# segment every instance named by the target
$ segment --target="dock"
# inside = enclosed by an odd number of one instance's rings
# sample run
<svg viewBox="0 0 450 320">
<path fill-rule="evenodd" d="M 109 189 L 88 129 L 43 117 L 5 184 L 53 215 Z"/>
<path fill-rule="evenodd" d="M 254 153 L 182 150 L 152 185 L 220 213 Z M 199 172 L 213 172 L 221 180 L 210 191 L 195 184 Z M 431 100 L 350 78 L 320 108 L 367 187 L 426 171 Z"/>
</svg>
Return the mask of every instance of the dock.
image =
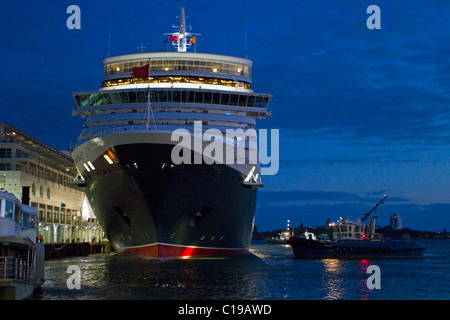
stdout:
<svg viewBox="0 0 450 320">
<path fill-rule="evenodd" d="M 72 243 L 49 244 L 45 244 L 45 260 L 65 257 L 80 256 L 99 253 L 108 253 L 112 251 L 109 241 L 104 242 L 94 242 Z"/>
</svg>

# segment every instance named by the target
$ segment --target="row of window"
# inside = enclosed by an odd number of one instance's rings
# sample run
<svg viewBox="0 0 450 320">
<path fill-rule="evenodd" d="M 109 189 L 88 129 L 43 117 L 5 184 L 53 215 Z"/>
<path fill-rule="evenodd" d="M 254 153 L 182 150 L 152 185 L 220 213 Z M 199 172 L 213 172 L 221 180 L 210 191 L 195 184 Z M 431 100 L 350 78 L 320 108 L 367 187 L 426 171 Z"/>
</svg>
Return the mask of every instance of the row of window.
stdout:
<svg viewBox="0 0 450 320">
<path fill-rule="evenodd" d="M 365 227 L 363 226 L 349 226 L 341 225 L 339 226 L 338 227 L 338 231 L 343 232 L 363 232 L 365 231 Z"/>
<path fill-rule="evenodd" d="M 0 171 L 11 171 L 11 167 L 12 168 L 10 163 L 0 163 Z"/>
<path fill-rule="evenodd" d="M 147 124 L 145 120 L 139 121 L 131 121 L 123 120 L 120 124 L 118 120 L 116 123 L 109 123 L 107 128 L 104 128 L 94 132 L 82 132 L 80 136 L 78 137 L 78 141 L 82 141 L 87 140 L 95 136 L 106 134 L 112 132 L 120 132 L 130 130 L 139 130 L 137 131 L 143 130 L 147 128 Z M 202 126 L 210 126 L 213 128 L 224 127 L 229 128 L 233 127 L 237 129 L 242 128 L 243 130 L 252 129 L 256 129 L 256 126 L 252 124 L 247 124 L 244 126 L 234 125 L 232 126 L 228 123 L 216 121 L 202 121 Z M 174 119 L 169 122 L 164 120 L 156 121 L 156 125 L 175 125 L 179 126 L 184 124 L 194 126 L 194 122 L 190 120 L 178 120 Z M 155 122 L 151 121 L 149 123 L 150 126 L 154 126 Z M 91 126 L 84 125 L 84 128 L 88 128 Z"/>
<path fill-rule="evenodd" d="M 33 150 L 29 149 L 29 152 L 23 151 L 17 145 L 10 148 L 0 148 L 0 171 L 21 171 L 35 176 L 39 178 L 43 178 L 63 185 L 66 181 L 70 181 L 72 177 L 76 172 L 72 162 L 65 159 L 63 161 L 57 158 L 46 156 L 44 152 L 41 153 L 40 149 Z M 14 161 L 6 161 L 1 159 L 14 159 Z M 14 143 L 14 139 L 8 142 L 10 143 Z"/>
<path fill-rule="evenodd" d="M 225 86 L 238 87 L 247 89 L 251 89 L 251 84 L 247 82 L 239 82 L 241 81 L 222 79 L 205 77 L 183 76 L 151 76 L 153 77 L 139 78 L 129 78 L 109 80 L 103 82 L 101 87 L 108 87 L 113 86 L 134 84 L 151 83 L 192 83 L 197 84 L 220 85 Z"/>
<path fill-rule="evenodd" d="M 32 196 L 36 196 L 36 186 L 34 182 L 31 187 L 31 192 Z M 42 198 L 44 195 L 44 187 L 41 185 L 39 188 L 39 196 Z M 51 197 L 51 192 L 49 187 L 47 187 L 46 191 L 46 195 L 47 199 L 50 199 Z"/>
<path fill-rule="evenodd" d="M 43 204 L 39 204 L 32 202 L 31 206 L 38 209 L 38 216 L 39 222 L 55 223 L 59 223 L 71 225 L 81 225 L 81 217 L 78 211 L 69 209 L 62 207 L 52 206 Z M 22 210 L 18 205 L 11 201 L 5 200 L 5 207 L 3 217 L 13 219 L 24 227 L 27 228 L 35 228 L 36 224 L 36 217 Z M 95 219 L 88 219 L 88 222 L 96 223 Z"/>
<path fill-rule="evenodd" d="M 84 227 L 74 226 L 51 224 L 40 223 L 38 229 L 38 233 L 42 238 L 42 242 L 47 243 L 55 243 L 59 244 L 64 243 L 95 242 L 105 240 L 105 234 L 99 226 L 91 228 L 89 227 Z"/>
<path fill-rule="evenodd" d="M 266 108 L 270 100 L 271 95 L 263 95 L 232 93 L 227 93 L 199 90 L 170 90 L 150 90 L 151 103 L 184 103 L 207 104 L 212 104 L 249 107 Z M 148 97 L 148 90 L 129 90 L 125 91 L 101 92 L 79 93 L 73 94 L 78 107 L 94 106 L 118 104 L 139 103 L 147 103 Z"/>
<path fill-rule="evenodd" d="M 29 154 L 19 149 L 17 149 L 15 150 L 15 154 L 13 154 L 13 150 L 10 148 L 0 148 L 0 158 L 28 158 Z"/>
<path fill-rule="evenodd" d="M 251 68 L 241 64 L 228 63 L 211 61 L 197 60 L 178 60 L 156 59 L 148 59 L 143 60 L 106 64 L 104 67 L 105 75 L 109 75 L 116 74 L 133 72 L 133 68 L 149 65 L 149 71 L 160 71 L 181 70 L 201 72 L 215 73 L 235 75 L 250 77 L 251 73 Z"/>
<path fill-rule="evenodd" d="M 11 158 L 12 156 L 12 152 L 11 154 L 12 150 L 9 148 L 0 148 L 0 158 Z"/>
<path fill-rule="evenodd" d="M 58 223 L 72 225 L 81 225 L 81 217 L 78 213 L 78 211 L 69 209 L 62 207 L 47 205 L 43 204 L 31 203 L 31 206 L 38 208 L 38 218 L 39 222 L 54 223 Z"/>
<path fill-rule="evenodd" d="M 68 181 L 72 181 L 72 177 L 68 176 L 70 174 L 76 169 L 66 168 L 64 173 L 60 171 L 63 169 L 57 168 L 54 164 L 53 168 L 54 170 L 47 169 L 47 168 L 36 164 L 29 161 L 28 163 L 16 163 L 16 168 L 13 170 L 19 171 L 38 177 L 39 179 L 43 179 L 49 181 L 71 188 L 79 190 L 79 188 L 73 185 L 67 184 Z M 12 169 L 10 165 L 8 168 L 5 168 L 5 171 L 9 171 Z M 33 186 L 32 187 L 33 196 L 35 196 L 36 191 L 33 192 Z M 48 168 L 53 164 L 47 163 Z M 0 171 L 3 165 L 0 162 Z M 41 197 L 43 197 L 43 192 L 41 192 Z M 36 190 L 35 186 L 34 190 Z"/>
</svg>

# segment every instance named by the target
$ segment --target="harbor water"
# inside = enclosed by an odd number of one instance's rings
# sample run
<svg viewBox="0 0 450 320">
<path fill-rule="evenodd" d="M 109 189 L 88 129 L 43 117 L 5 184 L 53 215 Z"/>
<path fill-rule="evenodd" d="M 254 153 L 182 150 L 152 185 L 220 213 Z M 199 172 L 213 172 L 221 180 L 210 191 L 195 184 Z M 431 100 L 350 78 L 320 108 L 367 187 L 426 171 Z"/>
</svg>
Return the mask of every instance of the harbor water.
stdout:
<svg viewBox="0 0 450 320">
<path fill-rule="evenodd" d="M 263 241 L 253 241 L 251 248 L 251 254 L 242 256 L 207 258 L 163 260 L 145 259 L 132 256 L 115 254 L 93 254 L 88 256 L 63 258 L 46 261 L 45 268 L 46 281 L 41 290 L 33 295 L 32 299 L 39 300 L 181 300 L 374 300 L 410 300 L 417 299 L 450 300 L 450 240 L 429 240 L 421 242 L 426 248 L 423 258 L 407 259 L 348 260 L 325 259 L 309 260 L 295 259 L 290 246 L 270 245 Z M 379 267 L 379 279 L 380 289 L 369 289 L 367 283 L 371 273 L 367 273 L 367 268 L 373 264 Z M 72 274 L 67 272 L 70 266 L 77 266 L 80 271 L 80 288 L 68 289 L 67 280 Z"/>
</svg>

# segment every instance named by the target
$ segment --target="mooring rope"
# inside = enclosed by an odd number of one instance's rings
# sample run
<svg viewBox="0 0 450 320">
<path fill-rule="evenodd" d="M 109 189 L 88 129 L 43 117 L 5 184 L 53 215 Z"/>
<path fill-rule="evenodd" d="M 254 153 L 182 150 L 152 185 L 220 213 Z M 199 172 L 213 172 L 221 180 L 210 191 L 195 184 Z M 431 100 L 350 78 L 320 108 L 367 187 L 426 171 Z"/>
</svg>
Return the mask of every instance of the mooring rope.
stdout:
<svg viewBox="0 0 450 320">
<path fill-rule="evenodd" d="M 69 243 L 66 243 L 59 248 L 57 248 L 51 244 L 49 245 L 56 250 L 60 250 L 68 244 Z"/>
</svg>

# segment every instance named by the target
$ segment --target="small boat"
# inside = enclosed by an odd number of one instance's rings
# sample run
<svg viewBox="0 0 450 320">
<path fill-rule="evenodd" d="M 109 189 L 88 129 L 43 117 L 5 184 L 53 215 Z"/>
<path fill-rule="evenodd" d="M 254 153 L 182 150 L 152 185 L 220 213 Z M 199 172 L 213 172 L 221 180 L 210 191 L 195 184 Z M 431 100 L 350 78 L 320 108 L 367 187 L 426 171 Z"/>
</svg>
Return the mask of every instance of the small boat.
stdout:
<svg viewBox="0 0 450 320">
<path fill-rule="evenodd" d="M 265 242 L 266 240 L 267 244 L 278 245 L 283 245 L 287 244 L 288 239 L 287 239 L 282 236 L 279 237 L 265 238 Z"/>
<path fill-rule="evenodd" d="M 45 247 L 43 243 L 37 242 L 37 233 L 36 229 L 37 213 L 37 209 L 21 203 L 12 193 L 0 192 L 0 300 L 21 300 L 29 297 L 35 289 L 39 288 L 44 282 L 44 269 Z"/>
<path fill-rule="evenodd" d="M 287 229 L 280 233 L 278 237 L 274 237 L 268 238 L 270 237 L 265 238 L 265 240 L 268 244 L 277 245 L 283 245 L 287 244 L 288 240 L 294 235 L 294 233 L 293 229 L 290 229 L 290 220 L 288 220 L 287 223 Z"/>
<path fill-rule="evenodd" d="M 371 213 L 388 197 L 386 195 L 382 200 L 376 204 L 374 208 L 368 213 L 364 213 L 364 217 L 355 221 L 341 218 L 337 223 L 333 225 L 333 240 L 318 240 L 312 237 L 291 237 L 288 241 L 292 248 L 296 258 L 352 258 L 358 259 L 375 258 L 401 258 L 422 257 L 425 247 L 416 241 L 404 241 L 385 239 L 379 234 L 375 232 L 375 222 L 377 217 L 371 217 L 368 227 L 364 224 L 364 220 L 368 218 Z"/>
</svg>

